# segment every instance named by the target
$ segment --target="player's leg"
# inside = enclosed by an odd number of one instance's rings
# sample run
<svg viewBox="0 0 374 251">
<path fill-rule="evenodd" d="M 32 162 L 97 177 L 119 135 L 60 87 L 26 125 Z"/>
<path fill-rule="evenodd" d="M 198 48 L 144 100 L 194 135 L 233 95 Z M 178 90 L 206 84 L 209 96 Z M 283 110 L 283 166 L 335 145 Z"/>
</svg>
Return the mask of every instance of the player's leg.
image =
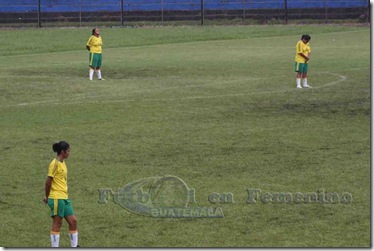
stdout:
<svg viewBox="0 0 374 251">
<path fill-rule="evenodd" d="M 103 80 L 101 73 L 101 71 L 100 67 L 96 67 L 96 69 L 97 75 L 99 80 Z"/>
<path fill-rule="evenodd" d="M 96 67 L 97 75 L 99 80 L 104 80 L 104 78 L 102 78 L 101 69 L 100 70 L 102 63 L 102 54 L 98 54 L 97 57 L 97 69 Z"/>
<path fill-rule="evenodd" d="M 303 87 L 306 88 L 310 88 L 312 87 L 308 85 L 307 81 L 308 65 L 309 64 L 305 64 L 304 67 L 302 75 Z"/>
<path fill-rule="evenodd" d="M 71 247 L 77 247 L 78 245 L 78 235 L 77 224 L 77 220 L 75 216 L 76 215 L 69 215 L 71 216 L 66 216 L 65 218 L 68 223 L 69 227 L 69 235 L 71 243 Z"/>
<path fill-rule="evenodd" d="M 51 211 L 51 217 L 53 217 L 53 220 L 52 227 L 50 235 L 51 239 L 51 246 L 54 247 L 59 247 L 60 231 L 61 226 L 63 217 L 64 205 L 61 200 L 55 199 L 48 199 L 48 206 L 50 207 Z"/>
<path fill-rule="evenodd" d="M 65 218 L 69 226 L 69 231 L 77 231 L 77 220 L 75 215 L 69 215 L 71 216 L 66 216 Z"/>
<path fill-rule="evenodd" d="M 302 88 L 301 85 L 301 74 L 302 76 L 301 70 L 302 64 L 297 62 L 295 62 L 295 66 L 296 78 L 296 88 Z"/>
<path fill-rule="evenodd" d="M 94 68 L 90 67 L 89 74 L 89 79 L 92 80 L 93 80 L 94 70 Z"/>
<path fill-rule="evenodd" d="M 62 219 L 64 218 L 57 216 L 59 215 L 55 215 L 54 217 L 53 215 L 53 222 L 51 231 L 50 235 L 51 239 L 51 246 L 54 247 L 59 247 L 60 234 L 60 230 L 62 223 Z"/>
<path fill-rule="evenodd" d="M 94 53 L 89 53 L 89 64 L 90 68 L 89 73 L 89 79 L 92 80 L 93 80 L 94 70 L 93 64 L 94 62 L 93 63 L 94 57 Z"/>
<path fill-rule="evenodd" d="M 78 245 L 78 238 L 77 221 L 76 217 L 74 214 L 74 213 L 70 200 L 65 200 L 65 219 L 67 222 L 69 226 L 69 235 L 71 243 L 71 247 L 77 247 Z"/>
</svg>

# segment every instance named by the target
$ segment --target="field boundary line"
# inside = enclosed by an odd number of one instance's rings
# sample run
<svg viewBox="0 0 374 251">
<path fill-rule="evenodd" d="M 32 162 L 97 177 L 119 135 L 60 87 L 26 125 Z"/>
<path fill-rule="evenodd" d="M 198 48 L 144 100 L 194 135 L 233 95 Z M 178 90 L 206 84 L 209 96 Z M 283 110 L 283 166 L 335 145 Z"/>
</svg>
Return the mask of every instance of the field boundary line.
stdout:
<svg viewBox="0 0 374 251">
<path fill-rule="evenodd" d="M 237 97 L 253 95 L 262 94 L 276 94 L 288 92 L 293 91 L 307 91 L 332 86 L 344 82 L 349 78 L 347 76 L 335 73 L 329 72 L 319 72 L 318 74 L 329 74 L 334 76 L 338 76 L 340 79 L 318 86 L 308 89 L 299 90 L 295 88 L 289 88 L 281 90 L 275 91 L 268 91 L 252 92 L 242 93 L 224 94 L 205 96 L 195 96 L 175 98 L 156 98 L 134 99 L 118 99 L 119 97 L 108 97 L 112 100 L 107 100 L 99 101 L 101 100 L 89 101 L 92 97 L 77 97 L 81 99 L 80 100 L 84 99 L 88 100 L 87 102 L 83 101 L 63 102 L 64 105 L 69 105 L 92 104 L 107 104 L 114 103 L 137 102 L 167 101 L 187 100 L 208 99 L 224 98 L 233 97 Z M 24 107 L 38 105 L 60 105 L 63 103 L 59 100 L 47 100 L 43 101 L 35 102 L 26 103 L 28 102 L 22 103 L 3 106 L 0 106 L 0 108 L 19 107 Z M 152 92 L 149 89 L 144 92 Z M 224 81 L 227 83 L 231 83 L 230 81 Z M 107 97 L 105 96 L 95 96 L 98 97 Z M 238 82 L 235 79 L 234 82 Z M 114 100 L 113 98 L 118 98 Z"/>
</svg>

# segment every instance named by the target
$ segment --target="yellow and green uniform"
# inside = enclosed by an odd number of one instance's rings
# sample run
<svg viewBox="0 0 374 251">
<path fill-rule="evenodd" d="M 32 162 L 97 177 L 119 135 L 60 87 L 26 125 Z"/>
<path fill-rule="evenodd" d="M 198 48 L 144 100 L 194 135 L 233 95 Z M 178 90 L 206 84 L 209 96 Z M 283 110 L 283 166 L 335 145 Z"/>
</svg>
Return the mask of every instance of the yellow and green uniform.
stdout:
<svg viewBox="0 0 374 251">
<path fill-rule="evenodd" d="M 102 53 L 102 44 L 103 44 L 101 36 L 97 37 L 93 35 L 88 39 L 87 46 L 91 47 L 90 48 L 90 52 L 93 53 Z"/>
<path fill-rule="evenodd" d="M 102 44 L 103 44 L 101 36 L 97 37 L 93 35 L 89 38 L 89 39 L 86 45 L 90 47 L 89 62 L 89 66 L 94 67 L 101 67 L 102 61 Z"/>
<path fill-rule="evenodd" d="M 307 73 L 308 69 L 308 62 L 304 62 L 306 61 L 305 58 L 298 54 L 300 53 L 305 54 L 303 55 L 308 56 L 311 51 L 309 43 L 305 44 L 304 42 L 300 40 L 297 44 L 296 47 L 295 66 L 295 72 L 306 73 Z"/>
<path fill-rule="evenodd" d="M 70 200 L 68 198 L 67 174 L 67 169 L 66 165 L 64 161 L 62 162 L 54 158 L 50 163 L 48 171 L 48 176 L 52 178 L 52 182 L 50 191 L 48 199 L 48 204 L 51 209 L 51 216 L 57 215 L 61 217 L 69 216 L 74 214 L 73 208 L 72 208 Z"/>
</svg>

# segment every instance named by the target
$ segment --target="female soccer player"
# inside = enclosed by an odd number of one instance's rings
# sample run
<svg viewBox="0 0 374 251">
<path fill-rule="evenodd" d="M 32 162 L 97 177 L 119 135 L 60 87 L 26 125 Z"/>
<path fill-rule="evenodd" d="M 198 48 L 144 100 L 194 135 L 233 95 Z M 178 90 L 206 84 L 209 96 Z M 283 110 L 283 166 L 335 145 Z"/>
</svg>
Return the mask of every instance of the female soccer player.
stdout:
<svg viewBox="0 0 374 251">
<path fill-rule="evenodd" d="M 89 56 L 89 65 L 90 69 L 89 74 L 89 80 L 93 80 L 94 71 L 96 70 L 97 74 L 99 80 L 105 80 L 102 77 L 100 68 L 102 64 L 102 44 L 103 44 L 99 29 L 95 27 L 92 31 L 92 35 L 89 39 L 86 45 L 86 49 L 90 51 Z"/>
<path fill-rule="evenodd" d="M 308 63 L 310 59 L 310 54 L 311 50 L 310 47 L 309 42 L 311 38 L 309 35 L 302 35 L 301 40 L 297 43 L 296 47 L 295 66 L 295 72 L 297 72 L 296 77 L 296 82 L 297 88 L 302 88 L 301 85 L 301 77 L 303 81 L 303 87 L 306 88 L 310 88 L 312 87 L 308 85 L 307 81 Z"/>
<path fill-rule="evenodd" d="M 52 247 L 59 247 L 60 229 L 64 217 L 69 226 L 69 232 L 71 243 L 71 247 L 78 247 L 78 240 L 77 221 L 70 201 L 68 198 L 67 175 L 67 167 L 64 160 L 70 156 L 70 145 L 64 141 L 60 141 L 60 142 L 53 144 L 53 151 L 57 153 L 57 157 L 50 163 L 45 186 L 45 197 L 42 201 L 49 206 L 51 210 L 51 217 L 53 218 L 53 222 L 50 236 L 51 238 L 51 243 Z"/>
</svg>

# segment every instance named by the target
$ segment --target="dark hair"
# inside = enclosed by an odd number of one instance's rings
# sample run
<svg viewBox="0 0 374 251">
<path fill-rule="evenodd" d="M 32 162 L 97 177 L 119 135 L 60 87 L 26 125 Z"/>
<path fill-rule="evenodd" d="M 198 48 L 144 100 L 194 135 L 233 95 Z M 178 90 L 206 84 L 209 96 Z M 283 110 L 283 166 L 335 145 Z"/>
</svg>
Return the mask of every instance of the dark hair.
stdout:
<svg viewBox="0 0 374 251">
<path fill-rule="evenodd" d="M 309 35 L 302 35 L 301 40 L 305 39 L 305 40 L 309 41 L 311 38 Z"/>
<path fill-rule="evenodd" d="M 70 147 L 70 146 L 67 142 L 63 141 L 60 141 L 60 142 L 53 144 L 53 151 L 57 153 L 58 154 L 59 154 L 63 151 L 65 151 L 69 149 Z"/>
<path fill-rule="evenodd" d="M 96 28 L 95 27 L 92 31 L 92 35 L 96 34 L 95 33 Z"/>
</svg>

